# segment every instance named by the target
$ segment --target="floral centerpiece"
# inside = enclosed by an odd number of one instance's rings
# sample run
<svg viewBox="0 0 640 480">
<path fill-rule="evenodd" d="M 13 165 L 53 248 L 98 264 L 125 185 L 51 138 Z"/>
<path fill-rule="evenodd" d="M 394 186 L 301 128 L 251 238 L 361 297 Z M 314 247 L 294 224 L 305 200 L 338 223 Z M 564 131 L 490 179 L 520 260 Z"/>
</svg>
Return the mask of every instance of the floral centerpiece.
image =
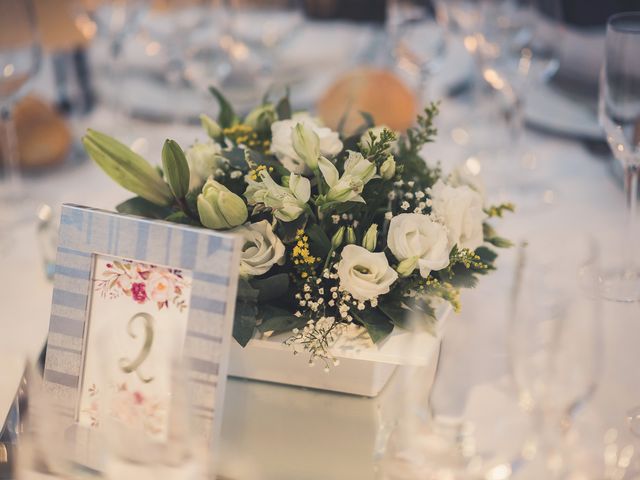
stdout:
<svg viewBox="0 0 640 480">
<path fill-rule="evenodd" d="M 90 130 L 82 140 L 88 153 L 118 184 L 138 195 L 117 206 L 117 211 L 240 234 L 244 239 L 240 269 L 241 274 L 233 335 L 244 347 L 256 333 L 288 333 L 285 341 L 295 352 L 304 351 L 328 364 L 332 361 L 331 346 L 348 324 L 356 323 L 366 328 L 374 344 L 383 340 L 396 328 L 407 328 L 407 312 L 420 312 L 421 328 L 432 329 L 435 321 L 434 299 L 443 299 L 459 309 L 459 288 L 475 286 L 478 276 L 493 270 L 496 254 L 492 247 L 506 247 L 510 243 L 496 235 L 488 220 L 512 209 L 511 205 L 486 206 L 482 190 L 474 178 L 457 172 L 445 178 L 439 166 L 427 164 L 421 155 L 424 146 L 435 139 L 437 104 L 428 105 L 414 127 L 400 135 L 376 123 L 365 113 L 362 126 L 354 135 L 346 136 L 325 126 L 307 112 L 293 113 L 287 96 L 274 103 L 267 100 L 241 120 L 219 90 L 211 89 L 221 108 L 217 120 L 201 115 L 202 126 L 210 139 L 183 150 L 175 141 L 166 140 L 162 152 L 162 168 L 153 166 L 124 145 L 101 133 Z"/>
</svg>

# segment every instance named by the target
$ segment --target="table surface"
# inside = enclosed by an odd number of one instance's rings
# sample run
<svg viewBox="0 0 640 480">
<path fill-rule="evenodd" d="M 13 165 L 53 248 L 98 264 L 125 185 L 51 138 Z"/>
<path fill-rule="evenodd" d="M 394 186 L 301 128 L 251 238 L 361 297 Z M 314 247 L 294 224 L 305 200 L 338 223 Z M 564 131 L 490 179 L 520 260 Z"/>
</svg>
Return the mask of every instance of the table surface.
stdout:
<svg viewBox="0 0 640 480">
<path fill-rule="evenodd" d="M 393 402 L 399 397 L 391 384 L 378 400 L 237 379 L 228 380 L 222 431 L 222 473 L 234 479 L 298 480 L 359 478 L 374 478 L 374 455 L 388 426 L 378 418 L 381 402 Z M 524 415 L 517 409 L 514 390 L 509 381 L 509 367 L 506 345 L 506 305 L 514 258 L 513 250 L 501 252 L 497 271 L 482 279 L 478 288 L 463 293 L 463 312 L 450 320 L 446 340 L 459 348 L 447 368 L 444 408 L 475 422 L 478 438 L 495 445 L 495 436 L 509 437 L 509 430 L 520 424 Z M 579 142 L 528 132 L 526 142 L 537 158 L 537 168 L 527 175 L 554 190 L 554 203 L 541 209 L 523 209 L 497 225 L 502 235 L 515 240 L 532 231 L 588 231 L 600 238 L 604 257 L 620 252 L 618 235 L 624 224 L 624 197 L 620 183 L 611 173 L 611 164 L 605 159 L 593 156 Z M 44 277 L 34 222 L 28 221 L 11 231 L 11 244 L 1 253 L 0 302 L 3 306 L 0 322 L 0 350 L 3 363 L 0 378 L 0 418 L 4 418 L 19 378 L 22 355 L 37 356 L 46 338 L 52 285 Z M 640 308 L 636 305 L 607 304 L 603 316 L 603 366 L 599 389 L 587 408 L 577 417 L 576 430 L 584 438 L 585 466 L 602 459 L 604 432 L 611 428 L 619 428 L 621 447 L 625 441 L 624 412 L 640 401 L 640 379 L 637 368 Z M 54 205 L 69 202 L 109 209 L 128 195 L 89 161 L 25 181 L 27 190 L 33 198 Z M 466 105 L 458 100 L 447 100 L 442 104 L 441 136 L 425 150 L 430 161 L 442 161 L 445 171 L 468 157 L 471 151 L 451 141 L 450 129 L 469 113 Z M 177 125 L 153 125 L 132 121 L 118 127 L 129 136 L 134 133 L 150 161 L 159 161 L 162 141 L 169 136 L 185 146 L 204 135 L 198 129 Z M 491 174 L 490 191 L 500 193 L 499 184 L 518 185 L 514 176 L 500 169 L 499 154 L 489 148 L 478 157 L 486 174 Z M 93 118 L 84 120 L 83 125 L 109 125 L 112 118 L 107 111 L 98 111 Z M 511 198 L 515 203 L 528 197 L 524 187 Z"/>
</svg>

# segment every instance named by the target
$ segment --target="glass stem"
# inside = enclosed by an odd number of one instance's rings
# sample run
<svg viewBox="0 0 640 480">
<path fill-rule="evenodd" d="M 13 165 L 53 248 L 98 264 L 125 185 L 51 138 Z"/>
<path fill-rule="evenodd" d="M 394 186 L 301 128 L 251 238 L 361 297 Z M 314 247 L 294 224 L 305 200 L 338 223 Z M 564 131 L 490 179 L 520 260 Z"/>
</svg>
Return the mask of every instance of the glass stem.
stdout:
<svg viewBox="0 0 640 480">
<path fill-rule="evenodd" d="M 629 272 L 633 272 L 635 264 L 635 252 L 636 246 L 635 242 L 636 238 L 637 218 L 636 220 L 637 212 L 638 182 L 640 171 L 640 167 L 632 164 L 625 167 L 625 192 L 627 200 L 628 210 L 628 220 L 626 246 L 627 244 L 627 268 Z"/>
<path fill-rule="evenodd" d="M 22 180 L 20 172 L 20 165 L 16 130 L 12 112 L 10 107 L 6 107 L 0 111 L 2 138 L 2 152 L 4 160 L 6 199 L 10 202 L 18 200 L 23 192 L 22 187 Z"/>
</svg>

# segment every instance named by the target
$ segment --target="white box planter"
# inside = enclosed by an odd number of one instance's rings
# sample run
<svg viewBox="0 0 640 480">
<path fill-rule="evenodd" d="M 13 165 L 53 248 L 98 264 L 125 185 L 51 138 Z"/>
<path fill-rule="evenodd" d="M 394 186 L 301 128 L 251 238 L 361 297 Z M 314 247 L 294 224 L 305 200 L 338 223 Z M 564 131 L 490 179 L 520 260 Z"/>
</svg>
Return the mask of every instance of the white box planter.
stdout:
<svg viewBox="0 0 640 480">
<path fill-rule="evenodd" d="M 254 338 L 243 348 L 236 342 L 232 343 L 230 356 L 229 375 L 256 380 L 292 385 L 372 397 L 377 396 L 390 379 L 398 365 L 409 363 L 416 365 L 425 365 L 430 362 L 439 343 L 439 338 L 426 332 L 411 333 L 395 329 L 390 336 L 378 345 L 373 344 L 363 328 L 353 325 L 347 334 L 340 337 L 330 352 L 340 361 L 339 367 L 332 367 L 329 372 L 325 372 L 321 361 L 310 367 L 308 361 L 308 354 L 293 355 L 291 348 L 283 344 L 288 335 L 284 334 L 266 338 Z M 449 304 L 442 304 L 437 311 L 439 330 L 451 311 Z"/>
</svg>

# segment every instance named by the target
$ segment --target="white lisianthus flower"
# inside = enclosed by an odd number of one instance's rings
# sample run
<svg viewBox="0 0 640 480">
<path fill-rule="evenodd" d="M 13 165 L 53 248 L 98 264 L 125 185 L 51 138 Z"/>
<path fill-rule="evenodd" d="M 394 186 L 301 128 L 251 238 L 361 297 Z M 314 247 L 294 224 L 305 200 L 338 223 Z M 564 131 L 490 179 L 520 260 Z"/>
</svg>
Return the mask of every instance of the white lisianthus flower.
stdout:
<svg viewBox="0 0 640 480">
<path fill-rule="evenodd" d="M 240 265 L 240 274 L 243 276 L 257 276 L 267 273 L 275 264 L 282 265 L 285 260 L 285 247 L 281 240 L 274 233 L 271 225 L 265 219 L 256 223 L 248 224 L 238 227 L 232 231 L 243 235 L 244 243 L 242 249 Z"/>
<path fill-rule="evenodd" d="M 392 129 L 384 125 L 381 125 L 370 128 L 364 132 L 360 138 L 360 143 L 362 146 L 366 146 L 370 147 L 371 143 L 371 139 L 370 134 L 372 133 L 374 136 L 374 140 L 378 141 L 383 130 L 393 131 Z M 387 153 L 393 153 L 397 152 L 397 140 L 395 140 L 389 143 L 389 148 L 387 149 Z"/>
<path fill-rule="evenodd" d="M 340 288 L 346 291 L 359 301 L 371 300 L 390 291 L 390 286 L 397 280 L 398 274 L 390 267 L 384 252 L 373 253 L 361 246 L 353 245 L 346 245 L 342 251 L 341 259 L 337 266 L 337 271 L 340 282 Z"/>
<path fill-rule="evenodd" d="M 274 217 L 285 222 L 289 222 L 297 219 L 305 210 L 311 194 L 311 188 L 310 181 L 306 178 L 292 173 L 289 179 L 288 187 L 278 185 L 271 177 L 267 171 L 263 170 L 259 172 L 261 181 L 256 181 L 247 176 L 246 178 L 248 185 L 244 195 L 250 205 L 263 204 L 268 208 L 272 209 Z"/>
<path fill-rule="evenodd" d="M 449 185 L 456 187 L 465 185 L 469 187 L 480 194 L 483 199 L 483 204 L 486 197 L 486 188 L 482 177 L 479 172 L 473 173 L 465 163 L 455 168 L 451 173 L 448 179 Z"/>
<path fill-rule="evenodd" d="M 415 213 L 402 213 L 391 219 L 387 236 L 387 244 L 395 258 L 401 261 L 414 258 L 415 262 L 405 262 L 405 264 L 412 264 L 414 268 L 419 267 L 421 276 L 427 278 L 431 271 L 437 271 L 449 266 L 449 254 L 451 250 L 446 228 L 442 225 L 432 220 L 429 216 Z M 405 271 L 405 275 L 412 273 L 413 269 Z"/>
<path fill-rule="evenodd" d="M 217 143 L 211 141 L 203 143 L 196 143 L 185 151 L 190 173 L 189 191 L 199 187 L 211 176 L 216 177 L 216 173 L 228 164 L 228 160 L 222 156 L 222 147 Z"/>
<path fill-rule="evenodd" d="M 304 159 L 296 151 L 294 147 L 294 138 L 296 126 L 302 124 L 309 130 L 317 135 L 320 154 L 327 157 L 331 157 L 336 155 L 342 150 L 343 145 L 339 138 L 339 134 L 326 127 L 323 127 L 319 121 L 305 112 L 294 114 L 291 119 L 276 121 L 271 124 L 272 139 L 271 144 L 271 150 L 286 168 L 293 173 L 299 174 L 310 173 L 310 169 Z"/>
<path fill-rule="evenodd" d="M 445 184 L 441 179 L 431 188 L 432 214 L 448 228 L 450 246 L 456 245 L 460 248 L 474 250 L 483 244 L 483 222 L 487 216 L 483 209 L 483 200 L 480 194 L 466 185 L 455 187 Z"/>
<path fill-rule="evenodd" d="M 326 195 L 326 201 L 344 203 L 342 202 L 352 201 L 364 203 L 364 199 L 360 195 L 364 189 L 364 185 L 376 176 L 376 169 L 375 164 L 367 160 L 358 152 L 349 151 L 348 157 L 344 164 L 344 173 L 341 177 L 338 171 L 334 164 L 329 160 L 323 157 L 319 159 L 318 166 L 326 182 L 329 187 L 329 191 Z"/>
</svg>

